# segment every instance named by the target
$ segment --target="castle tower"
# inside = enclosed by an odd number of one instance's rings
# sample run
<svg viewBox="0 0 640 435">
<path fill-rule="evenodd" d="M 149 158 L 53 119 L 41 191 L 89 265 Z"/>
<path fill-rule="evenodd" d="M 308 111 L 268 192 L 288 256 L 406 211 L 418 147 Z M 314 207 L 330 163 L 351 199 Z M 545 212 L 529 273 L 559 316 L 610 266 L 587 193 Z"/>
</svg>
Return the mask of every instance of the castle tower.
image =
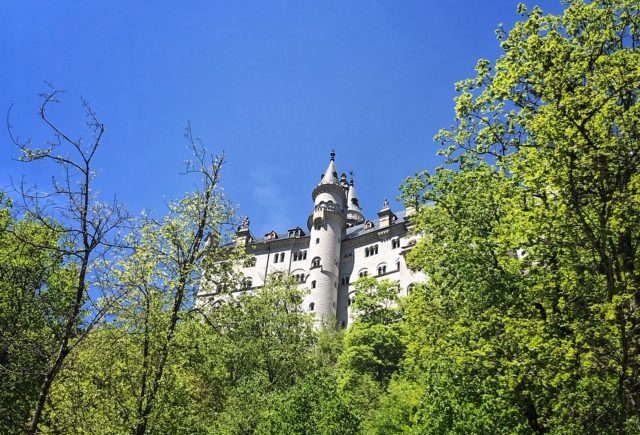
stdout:
<svg viewBox="0 0 640 435">
<path fill-rule="evenodd" d="M 347 222 L 348 226 L 352 226 L 360 224 L 364 222 L 364 218 L 355 189 L 354 181 L 353 177 L 352 177 L 348 186 L 347 195 Z"/>
<path fill-rule="evenodd" d="M 308 226 L 310 233 L 309 258 L 311 262 L 309 275 L 306 281 L 310 292 L 305 298 L 304 306 L 311 312 L 316 313 L 316 326 L 328 322 L 335 322 L 336 314 L 341 242 L 345 238 L 346 224 L 346 212 L 347 208 L 345 190 L 338 178 L 335 163 L 335 152 L 331 151 L 329 164 L 320 182 L 314 189 L 312 195 L 314 203 L 314 209 L 308 220 Z"/>
</svg>

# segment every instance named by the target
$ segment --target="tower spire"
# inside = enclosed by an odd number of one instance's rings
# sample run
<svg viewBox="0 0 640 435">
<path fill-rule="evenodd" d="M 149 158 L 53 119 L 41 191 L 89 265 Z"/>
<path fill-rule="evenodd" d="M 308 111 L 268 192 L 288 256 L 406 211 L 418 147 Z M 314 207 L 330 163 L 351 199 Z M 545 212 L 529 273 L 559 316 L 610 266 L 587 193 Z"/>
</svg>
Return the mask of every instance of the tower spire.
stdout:
<svg viewBox="0 0 640 435">
<path fill-rule="evenodd" d="M 353 173 L 354 172 L 350 171 L 351 177 L 347 194 L 347 221 L 350 226 L 356 225 L 364 222 L 364 217 L 362 213 L 362 210 L 359 204 L 359 200 L 356 193 Z"/>
<path fill-rule="evenodd" d="M 337 171 L 335 164 L 335 152 L 333 149 L 330 155 L 330 159 L 329 164 L 321 180 L 321 184 L 339 184 L 338 176 Z"/>
</svg>

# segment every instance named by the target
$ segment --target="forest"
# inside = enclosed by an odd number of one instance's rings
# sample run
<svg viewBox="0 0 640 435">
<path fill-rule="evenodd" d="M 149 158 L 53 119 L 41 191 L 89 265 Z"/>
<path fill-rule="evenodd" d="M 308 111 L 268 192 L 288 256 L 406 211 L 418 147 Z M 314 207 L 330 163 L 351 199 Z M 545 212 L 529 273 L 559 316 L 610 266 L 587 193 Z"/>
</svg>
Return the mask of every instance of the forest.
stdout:
<svg viewBox="0 0 640 435">
<path fill-rule="evenodd" d="M 89 135 L 80 140 L 54 122 L 56 104 L 64 103 L 62 91 L 48 87 L 38 113 L 52 137 L 39 147 L 9 128 L 9 136 L 20 161 L 62 173 L 46 191 L 19 183 L 0 195 L 0 433 L 175 434 L 547 434 L 640 434 L 640 269 L 640 161 L 640 3 L 636 0 L 566 0 L 563 13 L 555 15 L 519 4 L 520 19 L 512 29 L 495 31 L 502 53 L 496 61 L 478 60 L 475 77 L 456 83 L 455 115 L 451 126 L 436 134 L 442 166 L 410 176 L 399 187 L 404 205 L 415 209 L 411 227 L 422 237 L 406 258 L 411 268 L 425 272 L 429 279 L 401 299 L 394 281 L 364 277 L 356 282 L 355 321 L 345 330 L 338 327 L 314 328 L 312 315 L 300 307 L 304 291 L 292 277 L 274 276 L 255 294 L 236 292 L 242 281 L 235 268 L 248 254 L 224 244 L 240 218 L 220 185 L 226 156 L 209 154 L 188 126 L 184 137 L 193 153 L 184 173 L 195 180 L 195 190 L 167 204 L 165 215 L 133 215 L 120 203 L 102 201 L 93 185 L 99 170 L 95 165 L 105 127 L 90 104 L 83 101 Z M 209 279 L 231 295 L 213 306 L 195 302 L 201 284 Z"/>
</svg>

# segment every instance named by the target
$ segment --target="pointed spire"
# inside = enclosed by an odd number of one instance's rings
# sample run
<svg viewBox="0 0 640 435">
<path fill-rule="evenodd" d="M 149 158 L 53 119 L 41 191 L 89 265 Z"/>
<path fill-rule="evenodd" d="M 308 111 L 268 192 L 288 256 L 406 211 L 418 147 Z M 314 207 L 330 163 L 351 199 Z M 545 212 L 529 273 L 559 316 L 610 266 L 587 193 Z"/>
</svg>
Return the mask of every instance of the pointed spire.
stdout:
<svg viewBox="0 0 640 435">
<path fill-rule="evenodd" d="M 321 180 L 321 184 L 339 184 L 338 176 L 335 164 L 335 152 L 333 149 L 330 155 L 330 161 L 328 166 Z"/>
<path fill-rule="evenodd" d="M 353 175 L 351 172 L 351 179 L 349 183 L 347 194 L 347 221 L 349 225 L 353 226 L 364 222 L 364 217 L 359 202 L 356 192 L 354 182 Z"/>
<path fill-rule="evenodd" d="M 361 207 L 360 207 L 354 184 L 353 178 L 352 177 L 349 185 L 349 189 L 347 194 L 348 210 L 353 210 L 361 213 Z"/>
</svg>

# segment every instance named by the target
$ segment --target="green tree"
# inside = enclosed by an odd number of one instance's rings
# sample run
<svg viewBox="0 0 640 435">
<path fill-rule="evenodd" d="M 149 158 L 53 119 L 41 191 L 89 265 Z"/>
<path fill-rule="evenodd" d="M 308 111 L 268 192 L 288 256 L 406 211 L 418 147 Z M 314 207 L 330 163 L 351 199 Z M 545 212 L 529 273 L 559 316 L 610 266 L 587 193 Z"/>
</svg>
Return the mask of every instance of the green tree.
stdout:
<svg viewBox="0 0 640 435">
<path fill-rule="evenodd" d="M 498 36 L 505 53 L 492 65 L 484 59 L 477 63 L 477 77 L 457 83 L 456 125 L 439 133 L 448 165 L 432 174 L 422 173 L 404 185 L 407 202 L 427 204 L 414 219 L 424 236 L 409 257 L 410 264 L 427 272 L 431 280 L 410 298 L 405 312 L 408 337 L 407 375 L 423 384 L 426 392 L 416 417 L 426 433 L 499 431 L 513 433 L 631 433 L 639 431 L 640 322 L 637 260 L 640 233 L 638 223 L 639 106 L 640 60 L 638 51 L 640 14 L 637 1 L 597 1 L 589 2 L 569 1 L 562 16 L 546 15 L 538 8 L 518 7 L 524 18 L 508 34 L 499 28 Z"/>
<path fill-rule="evenodd" d="M 401 311 L 398 305 L 399 288 L 396 282 L 388 280 L 377 281 L 375 277 L 366 277 L 358 280 L 354 285 L 356 292 L 352 307 L 356 318 L 345 335 L 343 350 L 338 361 L 340 390 L 348 399 L 353 409 L 357 410 L 359 419 L 364 420 L 370 410 L 376 407 L 379 398 L 385 390 L 392 376 L 398 369 L 405 350 L 402 338 L 401 319 Z"/>
<path fill-rule="evenodd" d="M 13 208 L 10 202 L 0 193 L 0 299 L 0 432 L 7 433 L 22 432 L 25 423 L 29 418 L 38 395 L 42 372 L 46 370 L 47 364 L 55 350 L 57 339 L 63 332 L 62 320 L 70 303 L 72 271 L 63 269 L 60 256 L 53 253 L 58 244 L 58 233 L 28 217 L 20 219 L 12 215 Z"/>
</svg>

